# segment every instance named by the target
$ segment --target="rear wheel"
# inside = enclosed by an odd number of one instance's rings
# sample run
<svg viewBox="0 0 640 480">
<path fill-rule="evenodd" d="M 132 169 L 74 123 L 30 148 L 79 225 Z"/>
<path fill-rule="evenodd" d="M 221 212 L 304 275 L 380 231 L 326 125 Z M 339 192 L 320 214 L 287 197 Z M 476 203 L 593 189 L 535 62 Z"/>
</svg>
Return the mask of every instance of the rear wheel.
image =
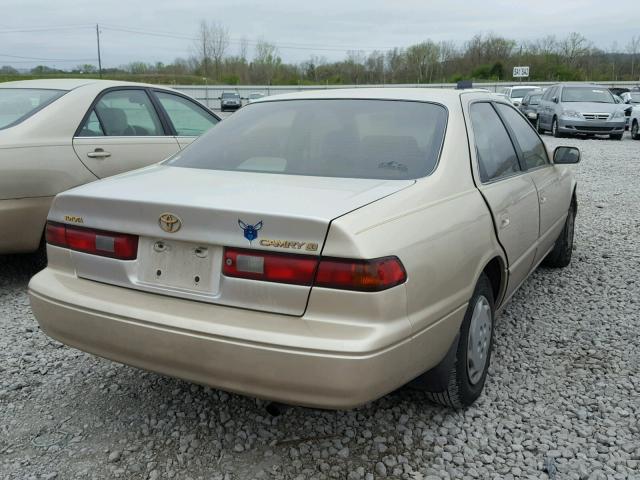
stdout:
<svg viewBox="0 0 640 480">
<path fill-rule="evenodd" d="M 495 310 L 493 292 L 489 278 L 483 273 L 480 277 L 464 317 L 459 336 L 454 362 L 448 374 L 448 378 L 443 389 L 437 392 L 426 392 L 427 397 L 436 403 L 455 408 L 462 408 L 471 405 L 480 395 L 483 390 L 489 366 L 493 342 L 493 337 Z"/>
<path fill-rule="evenodd" d="M 631 129 L 631 135 L 632 139 L 636 140 L 640 140 L 640 125 L 638 121 L 634 119 Z"/>
<path fill-rule="evenodd" d="M 559 130 L 558 125 L 557 119 L 555 116 L 552 121 L 552 125 L 551 130 L 553 136 L 557 138 L 561 138 L 562 136 Z"/>
<path fill-rule="evenodd" d="M 575 202 L 572 201 L 563 229 L 552 250 L 543 261 L 543 265 L 554 268 L 562 268 L 568 266 L 571 260 L 573 247 L 576 207 Z"/>
</svg>

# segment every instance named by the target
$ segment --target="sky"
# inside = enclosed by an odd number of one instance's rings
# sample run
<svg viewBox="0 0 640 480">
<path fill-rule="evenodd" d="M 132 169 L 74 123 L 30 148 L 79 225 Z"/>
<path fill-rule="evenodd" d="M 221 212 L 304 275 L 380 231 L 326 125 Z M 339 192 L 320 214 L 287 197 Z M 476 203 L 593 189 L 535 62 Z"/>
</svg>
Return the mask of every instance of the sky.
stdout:
<svg viewBox="0 0 640 480">
<path fill-rule="evenodd" d="M 233 1 L 195 0 L 46 0 L 2 0 L 0 22 L 0 65 L 11 65 L 18 68 L 30 68 L 38 64 L 61 68 L 97 62 L 95 24 L 100 24 L 103 67 L 116 67 L 135 61 L 168 63 L 179 57 L 188 57 L 192 52 L 198 25 L 202 20 L 217 22 L 228 29 L 231 40 L 228 53 L 238 53 L 240 38 L 247 38 L 250 47 L 261 39 L 276 44 L 284 62 L 302 62 L 313 55 L 323 57 L 330 61 L 342 59 L 348 50 L 372 51 L 408 46 L 424 40 L 451 41 L 461 45 L 475 34 L 493 33 L 522 42 L 548 35 L 563 37 L 572 31 L 580 32 L 600 48 L 610 51 L 616 45 L 621 52 L 633 35 L 640 36 L 640 14 L 635 0 L 618 0 L 612 9 L 600 0 L 522 0 L 518 1 L 496 0 L 401 0 L 393 1 L 371 0 L 237 0 Z"/>
</svg>

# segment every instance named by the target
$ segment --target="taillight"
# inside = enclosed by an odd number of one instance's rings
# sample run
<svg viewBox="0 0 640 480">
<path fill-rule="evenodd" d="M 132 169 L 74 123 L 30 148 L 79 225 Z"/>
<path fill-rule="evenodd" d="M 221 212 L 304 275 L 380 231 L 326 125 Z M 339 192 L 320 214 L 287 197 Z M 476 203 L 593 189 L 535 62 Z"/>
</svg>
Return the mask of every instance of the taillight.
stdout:
<svg viewBox="0 0 640 480">
<path fill-rule="evenodd" d="M 398 257 L 386 257 L 370 260 L 331 258 L 321 258 L 313 256 L 267 252 L 253 250 L 226 248 L 224 254 L 223 275 L 231 277 L 310 286 L 313 285 L 325 288 L 374 292 L 388 289 L 406 281 L 406 272 Z"/>
<path fill-rule="evenodd" d="M 253 250 L 236 249 L 226 248 L 224 254 L 223 274 L 229 277 L 233 277 L 310 286 L 312 284 L 317 264 L 317 257 L 264 252 Z"/>
<path fill-rule="evenodd" d="M 318 269 L 314 285 L 320 287 L 374 292 L 388 289 L 406 281 L 406 272 L 398 257 L 385 257 L 369 260 L 355 260 L 331 258 L 321 260 Z"/>
<path fill-rule="evenodd" d="M 122 260 L 134 260 L 137 256 L 138 240 L 138 236 L 134 235 L 112 232 L 63 224 L 55 222 L 47 222 L 46 229 L 46 241 L 50 244 L 86 253 L 114 258 Z"/>
</svg>

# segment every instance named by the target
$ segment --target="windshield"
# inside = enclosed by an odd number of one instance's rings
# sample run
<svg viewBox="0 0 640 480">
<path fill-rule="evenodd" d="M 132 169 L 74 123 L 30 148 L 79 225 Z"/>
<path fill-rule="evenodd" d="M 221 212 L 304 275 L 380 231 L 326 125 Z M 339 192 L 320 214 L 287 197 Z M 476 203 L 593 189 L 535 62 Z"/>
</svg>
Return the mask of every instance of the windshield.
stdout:
<svg viewBox="0 0 640 480">
<path fill-rule="evenodd" d="M 538 105 L 542 96 L 542 94 L 537 94 L 535 95 L 531 95 L 529 98 L 529 104 L 532 105 Z"/>
<path fill-rule="evenodd" d="M 537 90 L 537 88 L 533 87 L 529 88 L 516 88 L 512 89 L 510 96 L 512 98 L 522 98 L 528 93 L 532 91 Z"/>
<path fill-rule="evenodd" d="M 429 103 L 403 101 L 334 99 L 328 100 L 300 100 L 259 102 L 250 105 L 219 124 L 189 147 L 166 162 L 173 166 L 217 170 L 226 170 L 313 176 L 382 179 L 412 179 L 429 175 L 435 168 L 443 141 L 448 112 L 443 106 Z"/>
<path fill-rule="evenodd" d="M 232 93 L 223 93 L 222 96 L 222 98 L 227 99 L 234 99 L 238 97 L 238 94 Z"/>
<path fill-rule="evenodd" d="M 67 92 L 62 90 L 40 89 L 10 88 L 0 88 L 0 129 L 8 128 L 21 122 L 61 96 Z"/>
<path fill-rule="evenodd" d="M 631 103 L 640 103 L 640 93 L 630 93 L 629 95 Z"/>
<path fill-rule="evenodd" d="M 607 103 L 615 103 L 613 95 L 608 90 L 595 87 L 565 87 L 562 92 L 562 102 L 584 102 Z"/>
</svg>

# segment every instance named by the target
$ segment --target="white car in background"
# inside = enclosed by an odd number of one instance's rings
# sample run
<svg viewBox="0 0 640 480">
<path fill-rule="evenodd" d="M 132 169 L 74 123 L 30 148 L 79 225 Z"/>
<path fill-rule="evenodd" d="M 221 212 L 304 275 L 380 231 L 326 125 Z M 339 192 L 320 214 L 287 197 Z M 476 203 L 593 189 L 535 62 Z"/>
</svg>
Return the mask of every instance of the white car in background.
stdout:
<svg viewBox="0 0 640 480">
<path fill-rule="evenodd" d="M 263 93 L 257 92 L 251 92 L 249 95 L 248 99 L 248 103 L 251 103 L 264 97 L 265 96 Z"/>
<path fill-rule="evenodd" d="M 525 95 L 533 91 L 542 89 L 539 86 L 527 85 L 522 86 L 518 85 L 504 88 L 502 92 L 505 96 L 514 106 L 518 107 Z"/>
<path fill-rule="evenodd" d="M 53 197 L 64 190 L 96 180 L 158 162 L 177 152 L 219 121 L 219 117 L 193 99 L 173 90 L 144 84 L 86 79 L 56 79 L 0 83 L 0 226 L 0 254 L 33 252 L 37 250 L 43 237 L 47 214 Z"/>
</svg>

